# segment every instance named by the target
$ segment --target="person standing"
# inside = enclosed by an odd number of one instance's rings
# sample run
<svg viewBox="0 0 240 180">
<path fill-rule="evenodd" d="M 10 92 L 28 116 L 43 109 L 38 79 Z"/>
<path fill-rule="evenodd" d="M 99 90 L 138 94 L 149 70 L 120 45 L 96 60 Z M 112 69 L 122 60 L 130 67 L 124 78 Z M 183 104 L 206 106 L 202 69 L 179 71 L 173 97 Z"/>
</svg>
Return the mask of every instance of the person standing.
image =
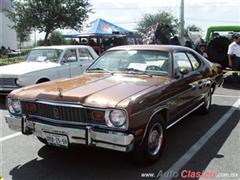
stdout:
<svg viewBox="0 0 240 180">
<path fill-rule="evenodd" d="M 46 46 L 51 46 L 51 43 L 49 39 L 48 39 L 46 44 L 48 45 Z"/>
<path fill-rule="evenodd" d="M 237 34 L 237 33 L 233 35 L 234 40 L 235 41 L 231 43 L 228 48 L 228 63 L 229 67 L 232 67 L 232 70 L 235 71 L 240 71 L 240 34 Z M 238 87 L 240 87 L 239 81 L 238 78 L 238 73 L 233 73 L 233 86 Z"/>
<path fill-rule="evenodd" d="M 1 48 L 1 52 L 0 57 L 3 58 L 7 58 L 8 56 L 7 50 L 3 45 Z"/>
</svg>

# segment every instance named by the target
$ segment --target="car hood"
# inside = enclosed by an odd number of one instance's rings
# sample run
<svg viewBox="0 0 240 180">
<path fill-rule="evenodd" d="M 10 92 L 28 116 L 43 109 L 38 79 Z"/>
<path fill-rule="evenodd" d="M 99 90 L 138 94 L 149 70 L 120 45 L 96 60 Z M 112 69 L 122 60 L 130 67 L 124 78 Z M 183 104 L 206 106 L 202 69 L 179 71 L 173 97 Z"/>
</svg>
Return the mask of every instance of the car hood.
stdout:
<svg viewBox="0 0 240 180">
<path fill-rule="evenodd" d="M 143 75 L 119 75 L 99 74 L 95 74 L 85 73 L 80 76 L 68 79 L 61 79 L 48 82 L 40 84 L 30 86 L 12 91 L 10 95 L 14 95 L 19 98 L 30 99 L 53 101 L 69 103 L 69 102 L 79 104 L 100 107 L 115 107 L 121 102 L 123 107 L 130 101 L 142 95 L 147 94 L 151 90 L 160 86 L 164 86 L 170 83 L 171 79 L 168 77 L 158 77 L 156 78 Z"/>
<path fill-rule="evenodd" d="M 0 67 L 0 74 L 4 75 L 8 74 L 13 75 L 20 75 L 26 73 L 28 73 L 34 71 L 50 68 L 54 67 L 59 66 L 59 64 L 50 62 L 22 62 L 20 63 L 19 63 L 3 66 Z"/>
</svg>

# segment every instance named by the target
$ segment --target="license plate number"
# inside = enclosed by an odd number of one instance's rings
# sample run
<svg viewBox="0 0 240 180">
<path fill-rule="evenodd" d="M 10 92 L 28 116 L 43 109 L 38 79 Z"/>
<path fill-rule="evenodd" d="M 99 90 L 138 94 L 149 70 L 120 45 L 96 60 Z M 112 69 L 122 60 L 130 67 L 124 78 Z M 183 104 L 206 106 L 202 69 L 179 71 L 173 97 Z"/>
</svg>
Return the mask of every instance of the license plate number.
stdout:
<svg viewBox="0 0 240 180">
<path fill-rule="evenodd" d="M 68 148 L 68 141 L 67 136 L 58 134 L 46 133 L 45 132 L 46 138 L 46 139 L 49 145 L 60 147 Z"/>
</svg>

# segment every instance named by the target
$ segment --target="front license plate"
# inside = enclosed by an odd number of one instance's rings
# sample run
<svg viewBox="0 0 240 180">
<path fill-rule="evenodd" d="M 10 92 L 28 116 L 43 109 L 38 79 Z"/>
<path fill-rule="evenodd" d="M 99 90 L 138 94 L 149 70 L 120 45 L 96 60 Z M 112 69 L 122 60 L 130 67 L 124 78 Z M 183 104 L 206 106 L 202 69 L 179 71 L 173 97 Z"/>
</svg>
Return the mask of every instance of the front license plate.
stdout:
<svg viewBox="0 0 240 180">
<path fill-rule="evenodd" d="M 46 138 L 46 139 L 49 145 L 60 147 L 68 148 L 68 140 L 67 136 L 58 134 L 46 133 L 45 132 Z"/>
</svg>

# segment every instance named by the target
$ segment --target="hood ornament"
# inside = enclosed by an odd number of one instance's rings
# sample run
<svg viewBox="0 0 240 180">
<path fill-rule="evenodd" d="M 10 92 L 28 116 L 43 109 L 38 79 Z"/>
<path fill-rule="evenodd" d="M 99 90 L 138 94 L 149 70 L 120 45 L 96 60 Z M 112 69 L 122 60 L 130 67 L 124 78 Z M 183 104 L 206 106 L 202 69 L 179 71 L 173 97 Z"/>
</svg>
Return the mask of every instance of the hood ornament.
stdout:
<svg viewBox="0 0 240 180">
<path fill-rule="evenodd" d="M 57 89 L 58 93 L 58 96 L 61 97 L 62 97 L 62 89 L 60 88 Z"/>
</svg>

